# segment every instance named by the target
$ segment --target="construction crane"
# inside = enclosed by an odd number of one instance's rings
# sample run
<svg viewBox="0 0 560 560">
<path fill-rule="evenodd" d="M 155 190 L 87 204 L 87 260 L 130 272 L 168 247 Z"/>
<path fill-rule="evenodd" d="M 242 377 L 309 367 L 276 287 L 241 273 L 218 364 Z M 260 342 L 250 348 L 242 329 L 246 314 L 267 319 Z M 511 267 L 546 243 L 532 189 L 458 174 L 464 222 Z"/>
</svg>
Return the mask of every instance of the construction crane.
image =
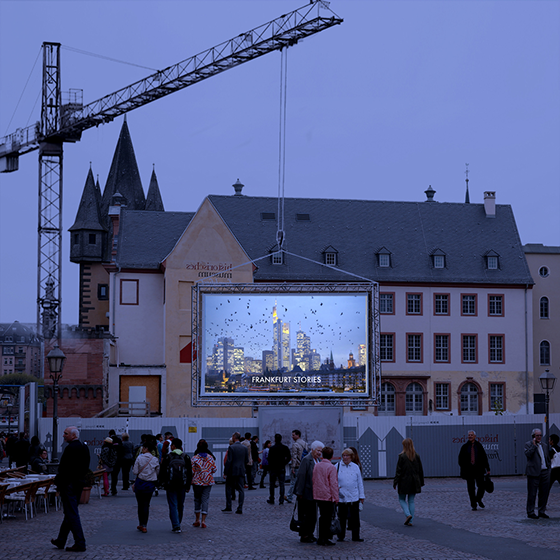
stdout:
<svg viewBox="0 0 560 560">
<path fill-rule="evenodd" d="M 80 141 L 82 131 L 111 121 L 121 115 L 232 68 L 271 52 L 295 45 L 300 40 L 341 23 L 344 21 L 330 10 L 329 3 L 323 0 L 312 0 L 309 4 L 273 20 L 114 92 L 86 105 L 82 102 L 82 90 L 61 91 L 60 43 L 43 42 L 43 63 L 41 120 L 33 125 L 16 131 L 0 139 L 0 172 L 18 171 L 19 156 L 35 150 L 39 150 L 39 201 L 37 291 L 37 332 L 46 339 L 61 338 L 61 271 L 63 156 L 63 143 Z"/>
</svg>

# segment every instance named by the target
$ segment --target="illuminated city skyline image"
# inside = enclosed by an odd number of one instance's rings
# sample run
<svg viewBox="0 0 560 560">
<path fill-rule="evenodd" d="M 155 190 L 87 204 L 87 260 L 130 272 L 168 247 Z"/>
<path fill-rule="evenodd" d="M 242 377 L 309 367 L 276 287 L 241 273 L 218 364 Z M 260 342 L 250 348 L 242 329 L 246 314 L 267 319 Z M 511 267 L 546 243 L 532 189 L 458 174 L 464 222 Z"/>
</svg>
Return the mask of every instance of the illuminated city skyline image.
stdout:
<svg viewBox="0 0 560 560">
<path fill-rule="evenodd" d="M 365 374 L 367 367 L 367 351 L 368 299 L 366 294 L 274 294 L 206 294 L 204 298 L 203 338 L 202 342 L 203 354 L 201 367 L 207 386 L 229 386 L 231 390 L 239 390 L 240 383 L 246 386 L 271 385 L 270 375 L 280 372 L 284 375 L 283 380 L 290 385 L 301 375 L 308 376 L 323 371 L 323 380 L 314 377 L 314 383 L 322 387 L 330 386 L 331 382 L 327 381 L 326 371 L 360 370 L 360 382 L 365 390 Z M 293 373 L 289 383 L 284 374 Z M 238 389 L 231 389 L 234 384 Z"/>
</svg>

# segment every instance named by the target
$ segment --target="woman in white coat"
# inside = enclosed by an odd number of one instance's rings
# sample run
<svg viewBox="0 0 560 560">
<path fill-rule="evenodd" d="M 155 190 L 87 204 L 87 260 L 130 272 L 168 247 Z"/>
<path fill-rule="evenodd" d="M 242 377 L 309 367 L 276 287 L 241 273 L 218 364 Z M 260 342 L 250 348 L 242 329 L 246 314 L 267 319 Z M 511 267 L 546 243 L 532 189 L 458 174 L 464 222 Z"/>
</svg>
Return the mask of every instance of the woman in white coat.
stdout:
<svg viewBox="0 0 560 560">
<path fill-rule="evenodd" d="M 364 539 L 360 538 L 360 521 L 359 517 L 360 505 L 364 503 L 365 497 L 363 482 L 360 469 L 357 464 L 353 462 L 354 453 L 349 447 L 342 452 L 342 460 L 337 464 L 339 491 L 338 516 L 340 520 L 341 527 L 341 531 L 338 536 L 338 541 L 343 541 L 346 533 L 347 522 L 352 534 L 352 541 L 363 542 Z"/>
</svg>

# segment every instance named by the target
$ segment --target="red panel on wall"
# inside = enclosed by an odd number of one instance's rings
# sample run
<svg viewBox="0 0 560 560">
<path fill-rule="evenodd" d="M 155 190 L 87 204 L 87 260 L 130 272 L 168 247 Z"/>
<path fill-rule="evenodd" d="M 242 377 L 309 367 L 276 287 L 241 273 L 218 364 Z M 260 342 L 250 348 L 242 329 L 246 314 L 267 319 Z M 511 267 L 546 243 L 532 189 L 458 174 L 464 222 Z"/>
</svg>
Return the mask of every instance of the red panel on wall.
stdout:
<svg viewBox="0 0 560 560">
<path fill-rule="evenodd" d="M 192 342 L 188 343 L 183 349 L 180 350 L 180 363 L 192 363 Z M 194 359 L 198 358 L 195 351 L 194 355 Z"/>
</svg>

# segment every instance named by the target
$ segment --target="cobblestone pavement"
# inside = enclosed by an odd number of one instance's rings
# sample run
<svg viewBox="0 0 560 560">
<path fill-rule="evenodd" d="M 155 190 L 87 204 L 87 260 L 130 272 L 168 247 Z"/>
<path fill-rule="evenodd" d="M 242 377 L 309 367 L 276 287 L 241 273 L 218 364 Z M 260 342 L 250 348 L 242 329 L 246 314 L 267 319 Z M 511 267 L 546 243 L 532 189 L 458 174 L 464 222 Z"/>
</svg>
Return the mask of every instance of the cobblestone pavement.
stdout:
<svg viewBox="0 0 560 560">
<path fill-rule="evenodd" d="M 416 516 L 413 528 L 403 526 L 404 518 L 390 481 L 366 481 L 366 503 L 362 516 L 361 535 L 366 542 L 342 542 L 331 548 L 300 543 L 297 535 L 288 529 L 292 505 L 267 505 L 268 489 L 247 492 L 243 515 L 220 512 L 225 505 L 224 485 L 216 485 L 212 490 L 207 529 L 191 527 L 194 519 L 192 492 L 187 496 L 182 534 L 172 534 L 165 492 L 153 497 L 147 535 L 137 532 L 136 503 L 132 491 L 119 491 L 118 496 L 99 499 L 93 494 L 88 505 L 79 506 L 87 542 L 87 551 L 83 553 L 70 553 L 53 548 L 49 540 L 56 536 L 62 517 L 62 512 L 39 513 L 33 520 L 26 521 L 22 513 L 17 513 L 15 519 L 5 519 L 0 528 L 3 557 L 13 559 L 55 559 L 72 557 L 113 560 L 128 559 L 143 560 L 206 558 L 211 559 L 284 560 L 305 558 L 314 559 L 418 559 L 440 560 L 525 559 L 533 553 L 541 560 L 560 559 L 560 485 L 552 489 L 548 512 L 552 519 L 535 521 L 525 518 L 525 479 L 521 477 L 495 478 L 496 492 L 485 497 L 486 509 L 474 512 L 470 509 L 465 483 L 458 479 L 428 479 L 422 493 L 416 497 Z"/>
</svg>

